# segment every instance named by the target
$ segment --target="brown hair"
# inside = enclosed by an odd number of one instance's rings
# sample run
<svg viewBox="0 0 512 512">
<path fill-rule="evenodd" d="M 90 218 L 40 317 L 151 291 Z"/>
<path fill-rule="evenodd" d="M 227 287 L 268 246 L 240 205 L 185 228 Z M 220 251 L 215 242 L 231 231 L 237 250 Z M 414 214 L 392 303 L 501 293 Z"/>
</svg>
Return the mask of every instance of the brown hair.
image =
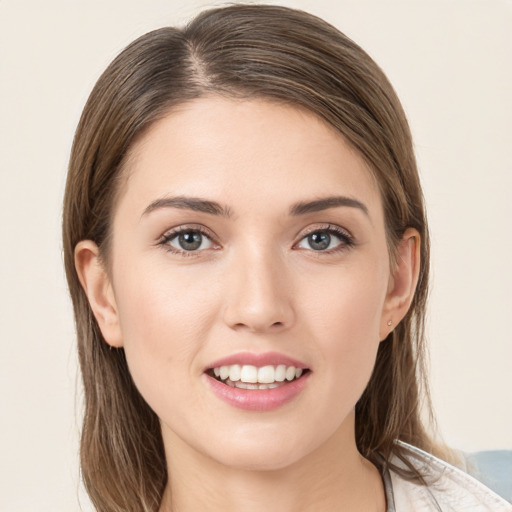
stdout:
<svg viewBox="0 0 512 512">
<path fill-rule="evenodd" d="M 123 350 L 108 350 L 77 277 L 74 262 L 74 248 L 81 239 L 92 239 L 107 263 L 110 227 L 124 161 L 136 137 L 176 105 L 207 94 L 266 98 L 308 109 L 334 126 L 367 161 L 380 187 L 391 254 L 408 226 L 417 229 L 421 237 L 421 270 L 416 293 L 408 314 L 380 346 L 373 375 L 356 408 L 356 442 L 361 453 L 371 461 L 401 454 L 401 447 L 393 442 L 399 439 L 430 451 L 434 449 L 420 418 L 420 396 L 425 397 L 429 406 L 424 364 L 424 326 L 429 264 L 429 238 L 410 131 L 399 100 L 383 72 L 360 47 L 328 23 L 301 11 L 270 5 L 236 5 L 203 12 L 184 28 L 163 28 L 144 35 L 128 46 L 110 65 L 96 83 L 84 109 L 73 143 L 64 201 L 63 236 L 66 272 L 75 313 L 79 354 L 85 397 L 85 410 L 81 442 L 81 465 L 84 482 L 94 505 L 103 512 L 158 511 L 167 477 L 159 420 L 139 394 L 129 374 Z"/>
</svg>

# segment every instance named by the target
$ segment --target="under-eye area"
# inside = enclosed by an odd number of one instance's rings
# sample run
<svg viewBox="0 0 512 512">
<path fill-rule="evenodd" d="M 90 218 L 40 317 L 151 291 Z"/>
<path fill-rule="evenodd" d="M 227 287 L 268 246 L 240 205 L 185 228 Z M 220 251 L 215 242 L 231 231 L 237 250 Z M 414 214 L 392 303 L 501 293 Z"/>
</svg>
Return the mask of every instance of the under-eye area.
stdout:
<svg viewBox="0 0 512 512">
<path fill-rule="evenodd" d="M 258 367 L 251 365 L 243 365 L 235 364 L 217 367 L 209 369 L 206 373 L 217 380 L 229 386 L 244 389 L 260 390 L 277 388 L 299 379 L 303 376 L 310 372 L 310 370 L 286 365 L 269 365 Z"/>
</svg>

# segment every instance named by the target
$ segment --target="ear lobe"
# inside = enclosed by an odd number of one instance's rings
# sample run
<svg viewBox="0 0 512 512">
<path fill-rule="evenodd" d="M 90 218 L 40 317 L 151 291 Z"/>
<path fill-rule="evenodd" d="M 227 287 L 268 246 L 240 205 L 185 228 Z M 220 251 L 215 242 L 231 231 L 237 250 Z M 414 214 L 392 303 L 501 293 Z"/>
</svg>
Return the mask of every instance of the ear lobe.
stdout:
<svg viewBox="0 0 512 512">
<path fill-rule="evenodd" d="M 81 284 L 87 296 L 91 308 L 106 342 L 113 347 L 121 347 L 123 344 L 117 308 L 112 286 L 107 273 L 99 257 L 99 250 L 96 244 L 90 240 L 84 240 L 79 242 L 75 248 L 75 267 Z"/>
<path fill-rule="evenodd" d="M 417 230 L 409 227 L 405 232 L 397 248 L 396 262 L 391 276 L 389 282 L 388 290 L 382 313 L 380 329 L 380 339 L 384 340 L 393 329 L 402 319 L 406 314 L 414 297 L 419 275 L 420 265 L 420 236 Z"/>
</svg>

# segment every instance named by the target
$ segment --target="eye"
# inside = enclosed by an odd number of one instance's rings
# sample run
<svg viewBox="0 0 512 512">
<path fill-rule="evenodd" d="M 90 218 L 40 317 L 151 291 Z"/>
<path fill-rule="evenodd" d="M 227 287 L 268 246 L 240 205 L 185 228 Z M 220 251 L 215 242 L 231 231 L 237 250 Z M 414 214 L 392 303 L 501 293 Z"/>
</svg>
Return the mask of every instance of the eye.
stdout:
<svg viewBox="0 0 512 512">
<path fill-rule="evenodd" d="M 349 234 L 339 228 L 331 226 L 332 227 L 317 229 L 305 235 L 297 245 L 298 248 L 311 250 L 319 252 L 327 252 L 339 250 L 353 245 L 353 241 Z"/>
<path fill-rule="evenodd" d="M 208 236 L 199 229 L 183 228 L 172 232 L 165 236 L 161 243 L 165 245 L 175 252 L 196 252 L 202 250 L 213 248 L 213 243 L 209 236 Z"/>
</svg>

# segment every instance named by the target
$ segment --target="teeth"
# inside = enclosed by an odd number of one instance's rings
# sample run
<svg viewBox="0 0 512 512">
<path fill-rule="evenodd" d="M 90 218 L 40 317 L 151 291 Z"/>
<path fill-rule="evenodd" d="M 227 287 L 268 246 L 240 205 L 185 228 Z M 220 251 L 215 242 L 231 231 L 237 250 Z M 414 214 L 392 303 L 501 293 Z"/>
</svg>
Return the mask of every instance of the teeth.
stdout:
<svg viewBox="0 0 512 512">
<path fill-rule="evenodd" d="M 248 389 L 252 390 L 259 389 L 261 390 L 266 389 L 273 389 L 279 387 L 284 384 L 279 383 L 259 384 L 245 383 L 241 381 L 233 382 L 230 379 L 224 382 L 229 386 L 244 389 Z"/>
<path fill-rule="evenodd" d="M 258 369 L 258 382 L 261 383 L 273 383 L 275 379 L 274 376 L 275 372 L 273 366 L 265 366 Z"/>
<path fill-rule="evenodd" d="M 229 370 L 229 379 L 234 382 L 239 381 L 241 378 L 241 366 L 239 365 L 232 365 Z"/>
<path fill-rule="evenodd" d="M 284 365 L 280 365 L 276 367 L 275 374 L 275 381 L 279 382 L 283 382 L 285 380 L 286 376 L 286 366 Z"/>
<path fill-rule="evenodd" d="M 214 375 L 230 385 L 244 389 L 271 389 L 279 386 L 281 382 L 297 379 L 302 375 L 303 369 L 292 366 L 280 365 L 275 366 L 269 365 L 261 367 L 257 367 L 252 365 L 245 365 L 233 364 L 235 365 L 224 366 L 213 368 Z"/>
<path fill-rule="evenodd" d="M 258 389 L 273 389 L 273 387 L 278 387 L 279 385 L 280 384 L 273 383 L 269 383 L 267 384 L 258 384 Z"/>
<path fill-rule="evenodd" d="M 246 383 L 254 383 L 258 382 L 258 371 L 257 367 L 249 365 L 243 365 L 241 369 L 241 375 L 240 380 L 241 380 Z"/>
<path fill-rule="evenodd" d="M 229 369 L 231 369 L 227 366 L 221 366 L 220 369 L 220 377 L 222 380 L 226 380 L 229 376 Z"/>
</svg>

